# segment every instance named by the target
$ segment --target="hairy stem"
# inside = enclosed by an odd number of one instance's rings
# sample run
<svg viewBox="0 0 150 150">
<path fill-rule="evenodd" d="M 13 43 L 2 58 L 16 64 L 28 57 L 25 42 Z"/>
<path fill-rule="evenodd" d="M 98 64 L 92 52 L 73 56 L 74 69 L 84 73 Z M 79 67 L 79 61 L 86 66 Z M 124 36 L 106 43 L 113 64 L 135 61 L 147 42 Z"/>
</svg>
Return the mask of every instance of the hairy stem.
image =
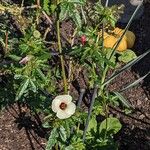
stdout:
<svg viewBox="0 0 150 150">
<path fill-rule="evenodd" d="M 8 50 L 7 51 L 8 47 L 8 31 L 6 31 L 5 34 L 5 54 L 6 54 Z"/>
<path fill-rule="evenodd" d="M 67 93 L 67 82 L 65 70 L 64 59 L 62 54 L 60 57 L 61 62 L 62 74 L 64 86 L 64 91 L 66 95 Z M 60 22 L 58 17 L 57 22 L 57 32 L 58 46 L 59 53 L 61 54 L 62 52 L 61 40 L 60 35 Z M 59 4 L 59 0 L 57 0 L 57 6 Z M 59 16 L 59 12 L 56 13 L 58 13 L 57 16 Z"/>
</svg>

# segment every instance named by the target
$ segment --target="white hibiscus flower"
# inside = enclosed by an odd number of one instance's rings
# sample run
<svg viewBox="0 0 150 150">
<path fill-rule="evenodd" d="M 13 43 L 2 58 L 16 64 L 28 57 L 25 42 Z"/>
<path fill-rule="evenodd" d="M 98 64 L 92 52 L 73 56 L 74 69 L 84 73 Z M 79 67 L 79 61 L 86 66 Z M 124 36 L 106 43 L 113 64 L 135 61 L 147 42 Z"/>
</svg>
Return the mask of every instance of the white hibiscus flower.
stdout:
<svg viewBox="0 0 150 150">
<path fill-rule="evenodd" d="M 60 119 L 64 119 L 68 118 L 75 113 L 76 107 L 76 106 L 72 101 L 72 97 L 69 95 L 60 95 L 56 97 L 55 98 L 52 102 L 52 108 L 53 112 L 55 112 L 57 117 Z"/>
<path fill-rule="evenodd" d="M 141 4 L 143 1 L 144 0 L 130 0 L 130 2 L 133 6 L 137 6 Z"/>
</svg>

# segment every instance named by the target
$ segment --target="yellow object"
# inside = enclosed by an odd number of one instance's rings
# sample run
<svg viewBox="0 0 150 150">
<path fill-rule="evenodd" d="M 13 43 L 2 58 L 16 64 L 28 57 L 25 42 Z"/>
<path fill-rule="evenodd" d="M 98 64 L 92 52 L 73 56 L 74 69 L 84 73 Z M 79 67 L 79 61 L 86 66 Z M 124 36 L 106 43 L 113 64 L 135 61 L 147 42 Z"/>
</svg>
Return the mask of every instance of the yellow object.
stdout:
<svg viewBox="0 0 150 150">
<path fill-rule="evenodd" d="M 117 42 L 118 40 L 118 38 L 111 35 L 107 37 L 104 41 L 104 46 L 108 48 L 113 48 Z M 126 39 L 127 38 L 123 37 L 116 50 L 120 52 L 125 51 L 127 48 L 127 44 Z"/>
<path fill-rule="evenodd" d="M 127 44 L 129 49 L 133 47 L 135 42 L 135 38 L 136 38 L 134 33 L 130 31 L 127 31 L 126 34 L 127 40 Z"/>
<path fill-rule="evenodd" d="M 120 35 L 121 36 L 124 30 L 117 27 L 113 30 L 113 33 L 117 34 L 115 35 Z"/>
<path fill-rule="evenodd" d="M 104 39 L 108 37 L 109 36 L 111 36 L 106 32 L 104 32 Z M 102 31 L 100 31 L 99 34 L 99 36 L 103 37 L 102 36 Z"/>
<path fill-rule="evenodd" d="M 124 31 L 124 30 L 117 27 L 113 30 L 113 35 L 107 34 L 109 33 L 104 32 L 104 46 L 107 48 L 113 48 L 114 46 L 117 42 Z M 133 32 L 129 31 L 126 32 L 126 33 L 120 42 L 120 43 L 117 49 L 116 50 L 120 52 L 124 51 L 129 48 L 132 48 L 134 44 L 135 40 L 135 36 Z"/>
</svg>

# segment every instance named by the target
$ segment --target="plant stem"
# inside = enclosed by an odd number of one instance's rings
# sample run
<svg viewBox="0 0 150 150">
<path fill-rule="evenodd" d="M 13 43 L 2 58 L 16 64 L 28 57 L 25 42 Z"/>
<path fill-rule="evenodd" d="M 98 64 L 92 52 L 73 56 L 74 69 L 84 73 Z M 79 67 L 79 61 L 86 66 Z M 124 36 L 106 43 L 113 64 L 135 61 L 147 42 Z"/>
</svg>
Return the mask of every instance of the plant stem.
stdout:
<svg viewBox="0 0 150 150">
<path fill-rule="evenodd" d="M 55 148 L 55 150 L 58 150 L 58 143 L 56 143 Z"/>
<path fill-rule="evenodd" d="M 105 106 L 105 112 L 106 124 L 106 129 L 104 135 L 104 141 L 106 138 L 107 134 L 108 122 L 108 118 L 107 120 L 108 116 L 108 106 L 105 100 L 104 99 L 105 103 L 104 106 L 105 104 L 104 108 Z"/>
<path fill-rule="evenodd" d="M 8 45 L 8 31 L 6 31 L 5 34 L 5 55 L 7 53 Z"/>
<path fill-rule="evenodd" d="M 71 57 L 69 61 L 69 65 L 68 78 L 68 95 L 70 93 L 71 81 L 72 70 L 73 64 L 72 58 Z M 70 43 L 71 49 L 73 47 L 74 43 L 75 36 L 77 32 L 77 28 L 76 27 L 71 38 L 69 41 L 70 41 Z"/>
<path fill-rule="evenodd" d="M 40 0 L 37 0 L 37 6 L 40 7 Z"/>
<path fill-rule="evenodd" d="M 105 111 L 106 125 L 106 127 L 104 133 L 104 141 L 106 139 L 107 133 L 108 123 L 108 119 L 106 118 L 110 117 L 108 115 L 108 108 L 107 99 L 105 97 L 105 93 L 103 93 L 105 92 L 101 93 L 101 95 L 103 103 L 103 107 Z"/>
<path fill-rule="evenodd" d="M 21 5 L 20 11 L 20 15 L 21 15 L 23 8 L 24 4 L 24 0 L 22 0 Z"/>
<path fill-rule="evenodd" d="M 64 86 L 64 91 L 66 95 L 67 93 L 67 82 L 65 70 L 64 59 L 62 54 L 60 57 L 61 62 L 62 74 Z M 60 22 L 58 17 L 57 22 L 57 33 L 58 45 L 59 53 L 62 53 L 61 39 L 60 36 Z M 57 0 L 57 6 L 59 4 L 59 0 Z M 58 14 L 56 15 L 59 16 Z M 58 13 L 60 12 L 56 12 Z"/>
</svg>

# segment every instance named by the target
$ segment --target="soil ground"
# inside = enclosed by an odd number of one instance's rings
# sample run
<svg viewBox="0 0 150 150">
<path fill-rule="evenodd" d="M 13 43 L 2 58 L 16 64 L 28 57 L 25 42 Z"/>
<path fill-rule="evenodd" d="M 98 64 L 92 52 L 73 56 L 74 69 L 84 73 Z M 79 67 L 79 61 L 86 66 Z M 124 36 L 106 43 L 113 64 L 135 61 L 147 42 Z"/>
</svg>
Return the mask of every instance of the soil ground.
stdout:
<svg viewBox="0 0 150 150">
<path fill-rule="evenodd" d="M 119 145 L 119 150 L 150 150 L 150 77 L 149 75 L 140 86 L 133 88 L 124 93 L 127 99 L 132 105 L 135 109 L 132 113 L 127 115 L 118 108 L 110 108 L 111 112 L 121 120 L 123 127 L 121 131 L 117 134 L 115 138 Z M 46 142 L 46 137 L 45 139 L 46 132 L 41 126 L 40 120 L 38 116 L 31 116 L 30 111 L 26 107 L 22 106 L 20 109 L 16 103 L 1 112 L 0 115 L 0 150 L 43 150 L 45 146 Z M 149 30 L 150 24 L 150 4 L 146 3 L 144 7 L 144 14 L 140 19 L 133 22 L 130 29 L 132 31 L 136 34 L 136 41 L 134 49 L 137 55 L 139 55 L 143 53 L 150 48 L 150 28 Z M 150 54 L 139 63 L 129 70 L 120 75 L 112 84 L 110 88 L 113 89 L 118 89 L 134 80 L 150 71 Z M 119 24 L 119 26 L 124 27 L 124 24 Z M 69 27 L 65 27 L 64 23 L 64 29 Z"/>
</svg>

